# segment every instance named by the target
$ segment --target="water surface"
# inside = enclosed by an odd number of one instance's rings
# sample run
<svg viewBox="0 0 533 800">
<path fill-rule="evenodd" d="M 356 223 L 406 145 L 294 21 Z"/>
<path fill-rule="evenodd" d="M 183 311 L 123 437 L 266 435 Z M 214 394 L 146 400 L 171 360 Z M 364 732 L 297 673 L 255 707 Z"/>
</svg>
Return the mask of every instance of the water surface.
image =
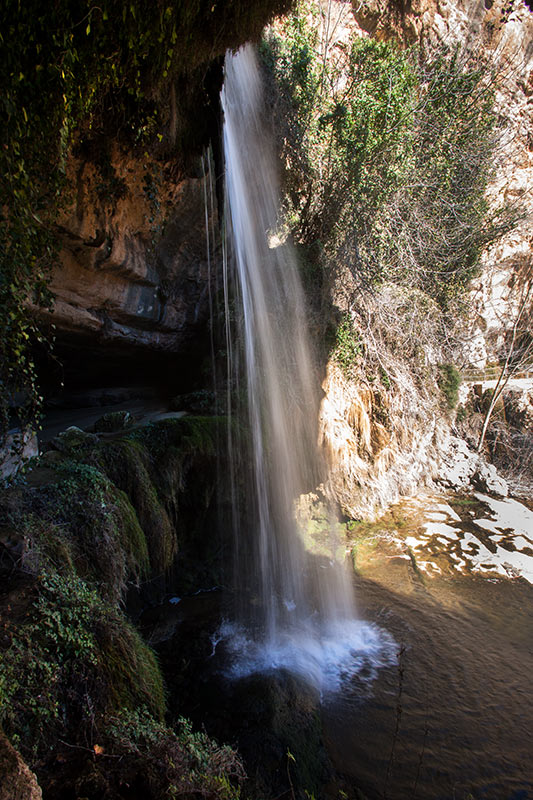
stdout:
<svg viewBox="0 0 533 800">
<path fill-rule="evenodd" d="M 407 501 L 397 506 L 378 524 L 356 527 L 357 596 L 361 615 L 387 629 L 398 644 L 396 666 L 380 670 L 373 681 L 371 697 L 349 687 L 323 708 L 328 747 L 336 767 L 357 783 L 370 798 L 445 800 L 473 797 L 482 800 L 515 800 L 533 797 L 533 587 L 530 582 L 532 561 L 530 511 L 514 501 L 502 501 L 479 495 L 473 497 L 448 495 Z"/>
</svg>

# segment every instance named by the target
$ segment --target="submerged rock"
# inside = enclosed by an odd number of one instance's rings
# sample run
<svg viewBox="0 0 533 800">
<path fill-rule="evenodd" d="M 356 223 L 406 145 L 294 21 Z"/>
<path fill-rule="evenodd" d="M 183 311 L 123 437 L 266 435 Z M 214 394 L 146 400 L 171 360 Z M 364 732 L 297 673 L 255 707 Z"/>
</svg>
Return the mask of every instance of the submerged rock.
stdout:
<svg viewBox="0 0 533 800">
<path fill-rule="evenodd" d="M 234 721 L 238 721 L 240 749 L 244 756 L 249 775 L 254 775 L 255 788 L 271 797 L 290 791 L 293 797 L 319 796 L 321 789 L 331 777 L 331 766 L 323 744 L 321 719 L 319 712 L 320 700 L 318 691 L 302 679 L 288 672 L 282 670 L 268 674 L 256 674 L 242 680 L 235 684 L 231 700 Z"/>
</svg>

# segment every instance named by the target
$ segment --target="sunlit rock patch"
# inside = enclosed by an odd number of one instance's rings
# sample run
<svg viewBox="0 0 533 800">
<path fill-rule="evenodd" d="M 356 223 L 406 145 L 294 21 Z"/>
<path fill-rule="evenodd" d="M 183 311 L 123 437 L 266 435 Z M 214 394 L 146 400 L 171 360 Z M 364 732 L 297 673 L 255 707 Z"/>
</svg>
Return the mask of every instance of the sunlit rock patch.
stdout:
<svg viewBox="0 0 533 800">
<path fill-rule="evenodd" d="M 476 493 L 472 495 L 423 496 L 404 500 L 396 506 L 394 516 L 383 524 L 375 523 L 372 533 L 387 550 L 388 558 L 411 559 L 415 568 L 430 576 L 463 573 L 476 573 L 490 577 L 523 578 L 533 585 L 533 512 L 515 499 L 496 499 L 484 494 Z M 400 525 L 394 525 L 394 519 L 403 521 Z"/>
</svg>

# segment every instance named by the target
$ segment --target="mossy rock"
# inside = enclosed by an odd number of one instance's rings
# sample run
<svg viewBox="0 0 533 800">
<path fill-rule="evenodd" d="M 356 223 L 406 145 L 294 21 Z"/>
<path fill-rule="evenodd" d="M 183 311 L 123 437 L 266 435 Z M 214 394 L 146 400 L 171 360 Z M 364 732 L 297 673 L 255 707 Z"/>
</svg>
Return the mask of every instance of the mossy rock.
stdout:
<svg viewBox="0 0 533 800">
<path fill-rule="evenodd" d="M 52 446 L 62 453 L 69 454 L 76 454 L 91 448 L 97 444 L 98 438 L 95 434 L 86 432 L 76 426 L 71 426 L 60 433 L 52 441 Z"/>
<path fill-rule="evenodd" d="M 99 418 L 94 424 L 93 428 L 96 433 L 113 433 L 126 430 L 132 427 L 135 423 L 135 419 L 129 411 L 114 411 L 106 414 Z"/>
<path fill-rule="evenodd" d="M 140 525 L 146 541 L 151 572 L 156 575 L 164 573 L 171 567 L 177 552 L 177 537 L 166 510 L 161 502 L 152 476 L 154 469 L 150 456 L 145 446 L 139 441 L 128 439 L 102 443 L 96 455 L 96 460 L 111 481 L 125 493 Z M 178 487 L 180 482 L 180 475 L 176 473 L 175 478 Z"/>
<path fill-rule="evenodd" d="M 320 700 L 318 691 L 302 679 L 284 670 L 266 675 L 254 675 L 236 684 L 230 703 L 240 718 L 241 737 L 240 743 L 249 775 L 254 775 L 253 789 L 247 791 L 248 796 L 275 796 L 292 790 L 296 798 L 322 797 L 321 789 L 331 776 L 331 768 L 323 743 L 319 706 Z"/>
<path fill-rule="evenodd" d="M 197 414 L 210 414 L 215 413 L 216 405 L 216 398 L 214 392 L 206 390 L 200 390 L 176 396 L 171 401 L 171 408 L 175 410 L 187 410 Z"/>
<path fill-rule="evenodd" d="M 107 718 L 121 710 L 145 707 L 155 719 L 162 720 L 165 709 L 165 696 L 162 677 L 155 655 L 117 606 L 101 598 L 96 587 L 72 574 L 62 574 L 52 568 L 43 570 L 30 586 L 25 610 L 20 620 L 4 623 L 4 636 L 0 650 L 0 720 L 9 735 L 17 737 L 24 755 L 34 757 L 48 751 L 61 736 L 75 744 L 84 742 L 84 737 L 105 731 Z"/>
<path fill-rule="evenodd" d="M 113 715 L 125 709 L 147 708 L 152 716 L 159 721 L 163 720 L 165 712 L 165 692 L 162 676 L 156 656 L 132 625 L 119 615 L 116 614 L 98 624 L 97 637 L 101 655 L 100 663 L 102 675 L 106 677 L 107 691 L 106 714 Z"/>
<path fill-rule="evenodd" d="M 34 481 L 30 471 L 28 478 L 28 488 L 21 490 L 16 507 L 10 512 L 13 523 L 28 542 L 25 554 L 25 565 L 37 572 L 41 569 L 59 569 L 65 574 L 76 574 L 86 579 L 100 584 L 102 594 L 109 599 L 117 602 L 121 600 L 128 584 L 148 577 L 150 568 L 146 538 L 135 511 L 128 498 L 104 473 L 92 465 L 67 457 L 49 467 L 37 466 L 34 471 L 39 480 Z"/>
</svg>

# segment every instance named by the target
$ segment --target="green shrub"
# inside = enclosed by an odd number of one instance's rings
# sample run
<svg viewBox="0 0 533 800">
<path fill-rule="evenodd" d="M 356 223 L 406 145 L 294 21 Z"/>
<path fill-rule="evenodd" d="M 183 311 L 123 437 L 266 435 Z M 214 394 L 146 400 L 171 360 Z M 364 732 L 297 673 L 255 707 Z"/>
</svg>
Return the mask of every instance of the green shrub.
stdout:
<svg viewBox="0 0 533 800">
<path fill-rule="evenodd" d="M 439 386 L 445 397 L 448 410 L 453 410 L 458 404 L 459 389 L 462 379 L 460 371 L 453 364 L 444 364 L 439 367 L 440 372 L 439 379 Z"/>
<path fill-rule="evenodd" d="M 296 239 L 311 253 L 316 243 L 332 271 L 339 262 L 350 268 L 357 288 L 374 288 L 386 281 L 422 290 L 445 308 L 454 297 L 462 294 L 479 268 L 480 252 L 512 223 L 504 211 L 489 212 L 484 193 L 495 166 L 498 116 L 494 108 L 495 78 L 488 66 L 464 57 L 459 51 L 442 52 L 430 61 L 415 49 L 401 51 L 396 44 L 355 36 L 348 45 L 345 58 L 337 50 L 331 60 L 324 53 L 324 43 L 317 47 L 320 12 L 316 0 L 306 0 L 279 26 L 269 32 L 263 46 L 265 68 L 273 84 L 287 195 L 286 219 Z"/>
<path fill-rule="evenodd" d="M 76 576 L 62 576 L 54 572 L 44 572 L 36 585 L 36 595 L 22 624 L 14 628 L 7 621 L 4 640 L 9 642 L 1 654 L 0 687 L 0 721 L 8 734 L 14 737 L 23 750 L 37 752 L 46 750 L 67 720 L 82 722 L 86 716 L 85 697 L 87 688 L 95 684 L 98 660 L 98 647 L 94 632 L 94 621 L 102 612 L 101 602 L 95 591 Z"/>
<path fill-rule="evenodd" d="M 337 328 L 333 353 L 335 359 L 340 366 L 346 378 L 353 377 L 354 371 L 360 359 L 362 352 L 362 346 L 352 321 L 349 315 L 345 315 Z"/>
<path fill-rule="evenodd" d="M 147 707 L 155 718 L 162 719 L 166 707 L 162 679 L 155 656 L 119 610 L 102 599 L 95 588 L 75 575 L 64 575 L 52 570 L 42 570 L 35 584 L 30 603 L 21 621 L 6 620 L 0 656 L 0 723 L 25 753 L 37 755 L 54 746 L 59 735 L 68 736 L 74 743 L 105 729 L 106 714 L 116 714 L 119 709 L 133 709 L 140 705 Z"/>
<path fill-rule="evenodd" d="M 240 795 L 240 784 L 244 778 L 243 766 L 234 750 L 228 746 L 220 745 L 204 733 L 194 732 L 188 720 L 180 719 L 175 730 L 157 722 L 147 710 L 142 708 L 122 711 L 111 719 L 106 733 L 110 748 L 117 754 L 130 754 L 134 756 L 138 767 L 148 782 L 152 796 L 173 798 L 197 796 L 221 800 L 237 800 Z"/>
</svg>

